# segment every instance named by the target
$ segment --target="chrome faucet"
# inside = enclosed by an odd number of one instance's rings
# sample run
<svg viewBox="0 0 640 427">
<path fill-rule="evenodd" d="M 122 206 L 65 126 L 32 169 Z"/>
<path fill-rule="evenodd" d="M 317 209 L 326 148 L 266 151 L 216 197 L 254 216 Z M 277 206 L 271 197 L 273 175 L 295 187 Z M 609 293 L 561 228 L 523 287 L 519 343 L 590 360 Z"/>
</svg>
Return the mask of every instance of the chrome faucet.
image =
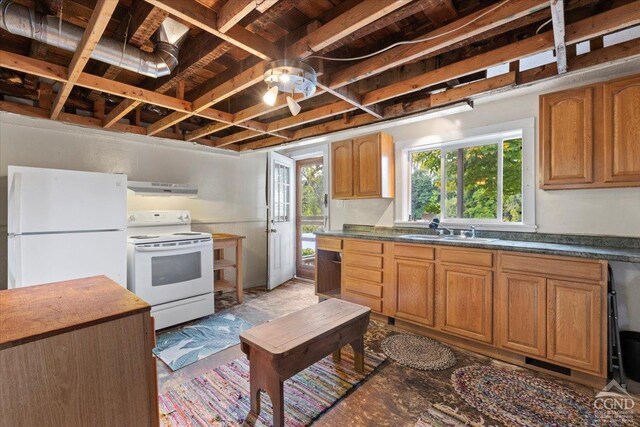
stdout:
<svg viewBox="0 0 640 427">
<path fill-rule="evenodd" d="M 441 224 L 439 218 L 434 218 L 429 224 L 429 228 L 433 229 L 437 231 L 439 235 L 443 235 L 445 230 L 446 231 L 451 235 L 453 236 L 454 234 L 453 230 L 450 229 L 442 225 Z"/>
<path fill-rule="evenodd" d="M 470 230 L 466 231 L 462 231 L 461 234 L 464 235 L 469 238 L 474 239 L 476 238 L 476 227 L 471 225 Z"/>
</svg>

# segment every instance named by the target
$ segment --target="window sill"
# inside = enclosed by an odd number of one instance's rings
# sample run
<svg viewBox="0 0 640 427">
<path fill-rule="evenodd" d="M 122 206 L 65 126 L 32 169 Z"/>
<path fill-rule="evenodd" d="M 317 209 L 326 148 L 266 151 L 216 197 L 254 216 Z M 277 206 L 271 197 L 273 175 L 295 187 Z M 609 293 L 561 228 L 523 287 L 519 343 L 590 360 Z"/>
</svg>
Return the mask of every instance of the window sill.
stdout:
<svg viewBox="0 0 640 427">
<path fill-rule="evenodd" d="M 475 226 L 476 230 L 499 231 L 528 232 L 536 232 L 537 229 L 537 225 L 519 224 L 498 224 L 466 223 L 442 221 L 440 224 L 448 228 L 457 229 L 469 229 L 471 226 Z M 395 221 L 393 226 L 401 226 L 408 227 L 406 226 L 421 228 L 428 228 L 429 222 L 425 221 Z"/>
</svg>

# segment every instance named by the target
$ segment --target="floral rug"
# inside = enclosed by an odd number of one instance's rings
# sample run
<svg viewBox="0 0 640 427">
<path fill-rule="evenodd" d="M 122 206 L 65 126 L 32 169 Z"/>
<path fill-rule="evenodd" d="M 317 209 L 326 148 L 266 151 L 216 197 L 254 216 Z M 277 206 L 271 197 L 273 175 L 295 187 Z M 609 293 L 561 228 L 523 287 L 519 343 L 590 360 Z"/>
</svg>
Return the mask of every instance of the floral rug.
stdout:
<svg viewBox="0 0 640 427">
<path fill-rule="evenodd" d="M 240 333 L 252 327 L 250 323 L 230 313 L 225 313 L 207 317 L 177 329 L 160 334 L 157 338 L 157 342 L 153 352 L 158 357 L 174 371 L 184 367 L 239 343 L 239 337 Z"/>
<path fill-rule="evenodd" d="M 455 390 L 468 404 L 487 416 L 507 426 L 524 426 L 528 427 L 541 426 L 584 426 L 607 425 L 594 410 L 592 398 L 578 393 L 560 384 L 526 373 L 489 366 L 473 365 L 458 369 L 452 374 L 451 379 Z"/>
<path fill-rule="evenodd" d="M 247 358 L 241 358 L 213 370 L 164 393 L 159 396 L 161 426 L 197 427 L 212 426 L 270 426 L 272 421 L 272 407 L 267 394 L 262 392 L 261 413 L 259 417 L 250 414 L 249 383 L 249 366 Z M 308 425 L 360 383 L 378 367 L 385 359 L 370 352 L 366 353 L 365 362 L 365 373 L 357 373 L 353 367 L 353 357 L 350 349 L 343 349 L 341 362 L 335 363 L 330 355 L 284 382 L 285 418 L 285 426 L 303 426 Z"/>
</svg>

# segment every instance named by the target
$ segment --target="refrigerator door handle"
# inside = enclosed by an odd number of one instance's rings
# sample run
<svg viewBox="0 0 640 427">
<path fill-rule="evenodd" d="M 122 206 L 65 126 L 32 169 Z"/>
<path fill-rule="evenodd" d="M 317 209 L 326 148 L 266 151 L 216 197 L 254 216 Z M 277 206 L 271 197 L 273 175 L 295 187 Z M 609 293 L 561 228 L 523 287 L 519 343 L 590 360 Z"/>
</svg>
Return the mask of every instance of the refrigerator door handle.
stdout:
<svg viewBox="0 0 640 427">
<path fill-rule="evenodd" d="M 11 190 L 12 194 L 9 195 L 9 198 L 13 203 L 10 202 L 9 206 L 13 205 L 13 213 L 12 224 L 9 224 L 8 234 L 21 234 L 22 189 L 22 173 L 18 172 L 13 175 L 13 181 Z"/>
<path fill-rule="evenodd" d="M 8 248 L 9 257 L 8 258 L 8 289 L 22 287 L 22 258 L 20 241 L 19 237 L 16 236 L 9 239 L 9 244 L 12 244 L 13 248 Z"/>
</svg>

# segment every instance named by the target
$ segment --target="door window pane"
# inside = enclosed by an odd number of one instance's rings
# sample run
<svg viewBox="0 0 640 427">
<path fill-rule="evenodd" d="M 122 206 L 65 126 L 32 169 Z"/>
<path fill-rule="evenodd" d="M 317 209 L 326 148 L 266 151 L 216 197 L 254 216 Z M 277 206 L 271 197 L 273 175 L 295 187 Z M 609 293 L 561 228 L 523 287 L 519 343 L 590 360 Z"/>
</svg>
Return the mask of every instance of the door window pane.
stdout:
<svg viewBox="0 0 640 427">
<path fill-rule="evenodd" d="M 291 184 L 290 169 L 288 166 L 277 163 L 274 166 L 274 200 L 273 207 L 274 211 L 273 216 L 273 222 L 288 222 L 292 219 L 290 218 L 291 198 Z"/>
</svg>

